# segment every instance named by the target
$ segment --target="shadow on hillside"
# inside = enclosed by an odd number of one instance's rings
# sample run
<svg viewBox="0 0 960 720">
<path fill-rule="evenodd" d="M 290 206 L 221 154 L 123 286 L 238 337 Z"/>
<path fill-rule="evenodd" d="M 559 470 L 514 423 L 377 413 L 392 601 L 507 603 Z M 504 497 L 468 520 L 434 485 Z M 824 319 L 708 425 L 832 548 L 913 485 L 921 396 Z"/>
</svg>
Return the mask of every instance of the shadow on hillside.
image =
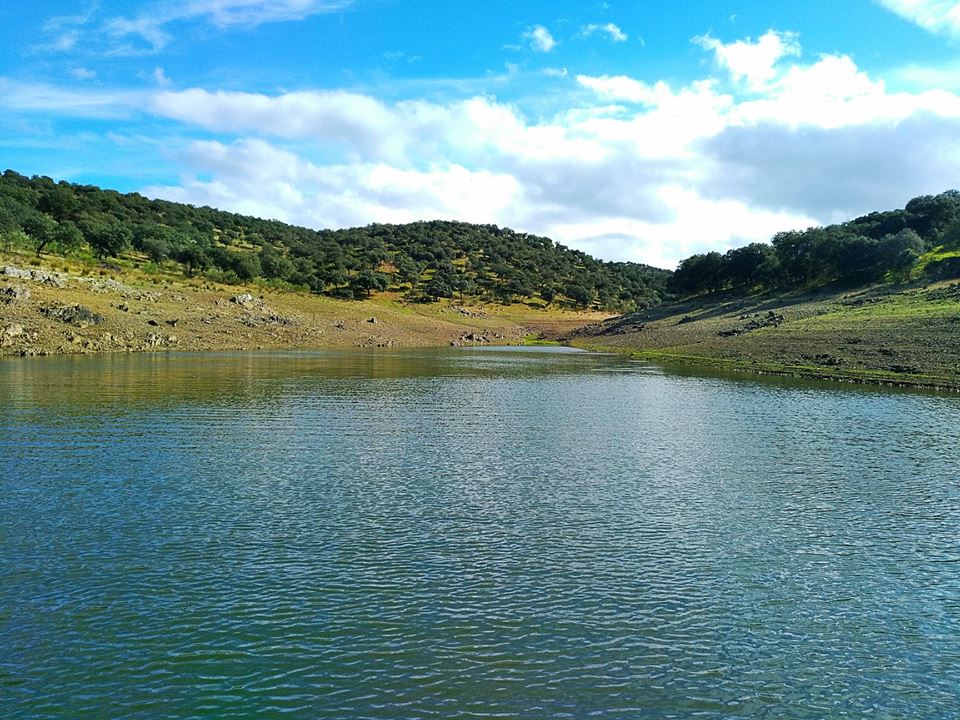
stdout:
<svg viewBox="0 0 960 720">
<path fill-rule="evenodd" d="M 875 301 L 885 297 L 924 287 L 924 283 L 889 285 L 884 284 L 856 287 L 831 285 L 821 288 L 783 293 L 765 293 L 743 296 L 731 291 L 719 292 L 676 301 L 608 320 L 590 328 L 590 334 L 602 335 L 623 333 L 637 330 L 646 323 L 678 318 L 676 323 L 695 322 L 722 317 L 761 314 L 791 306 L 812 303 L 835 301 L 853 305 Z"/>
</svg>

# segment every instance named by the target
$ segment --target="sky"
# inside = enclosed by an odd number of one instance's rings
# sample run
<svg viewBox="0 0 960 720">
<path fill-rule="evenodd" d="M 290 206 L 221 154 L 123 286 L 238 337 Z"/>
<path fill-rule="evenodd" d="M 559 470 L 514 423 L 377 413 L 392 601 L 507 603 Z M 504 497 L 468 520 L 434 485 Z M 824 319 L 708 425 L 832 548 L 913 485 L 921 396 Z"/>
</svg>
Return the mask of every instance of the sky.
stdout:
<svg viewBox="0 0 960 720">
<path fill-rule="evenodd" d="M 545 236 L 608 260 L 630 260 L 671 268 L 690 254 L 768 240 L 778 231 L 842 221 L 873 210 L 903 207 L 910 198 L 960 187 L 960 3 L 947 0 L 659 0 L 468 2 L 441 0 L 10 0 L 0 5 L 0 168 L 277 219 L 316 228 L 436 219 L 491 223 Z"/>
</svg>

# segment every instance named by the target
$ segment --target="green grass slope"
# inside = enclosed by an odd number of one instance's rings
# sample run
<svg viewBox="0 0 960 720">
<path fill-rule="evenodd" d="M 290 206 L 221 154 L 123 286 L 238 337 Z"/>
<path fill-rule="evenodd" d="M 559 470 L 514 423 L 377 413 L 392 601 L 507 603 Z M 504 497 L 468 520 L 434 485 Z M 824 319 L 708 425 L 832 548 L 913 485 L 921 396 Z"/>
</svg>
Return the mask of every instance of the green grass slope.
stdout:
<svg viewBox="0 0 960 720">
<path fill-rule="evenodd" d="M 717 294 L 671 303 L 597 324 L 572 334 L 572 345 L 614 351 L 663 362 L 677 361 L 718 368 L 853 381 L 960 390 L 960 284 L 952 281 L 927 284 L 901 285 L 876 285 L 852 291 L 831 289 L 778 295 L 767 293 L 745 297 Z"/>
</svg>

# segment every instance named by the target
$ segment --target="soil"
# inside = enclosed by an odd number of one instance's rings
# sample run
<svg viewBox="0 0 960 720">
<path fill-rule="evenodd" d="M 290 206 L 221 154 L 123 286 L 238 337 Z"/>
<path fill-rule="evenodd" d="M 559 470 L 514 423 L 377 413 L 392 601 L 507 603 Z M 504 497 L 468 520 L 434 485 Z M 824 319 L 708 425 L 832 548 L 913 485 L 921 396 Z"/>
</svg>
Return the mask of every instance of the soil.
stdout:
<svg viewBox="0 0 960 720">
<path fill-rule="evenodd" d="M 147 351 L 195 351 L 518 344 L 532 337 L 552 338 L 586 324 L 609 318 L 610 313 L 593 313 L 521 304 L 507 306 L 474 304 L 457 300 L 423 304 L 406 304 L 399 293 L 382 293 L 367 301 L 342 301 L 307 293 L 253 286 L 240 287 L 102 268 L 85 274 L 23 264 L 23 258 L 0 258 L 0 355 L 35 355 Z"/>
<path fill-rule="evenodd" d="M 678 361 L 722 368 L 863 382 L 951 389 L 960 389 L 960 285 L 953 282 L 927 285 L 897 286 L 883 285 L 855 290 L 833 288 L 817 292 L 782 295 L 757 295 L 746 298 L 718 294 L 670 304 L 593 325 L 570 335 L 572 345 L 610 350 L 663 361 Z"/>
</svg>

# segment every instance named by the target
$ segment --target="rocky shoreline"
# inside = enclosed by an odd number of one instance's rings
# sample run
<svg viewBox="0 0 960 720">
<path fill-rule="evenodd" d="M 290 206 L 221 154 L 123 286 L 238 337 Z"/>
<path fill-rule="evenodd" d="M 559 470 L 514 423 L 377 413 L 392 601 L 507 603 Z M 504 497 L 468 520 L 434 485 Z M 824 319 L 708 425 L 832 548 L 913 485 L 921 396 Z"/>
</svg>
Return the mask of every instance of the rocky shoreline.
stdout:
<svg viewBox="0 0 960 720">
<path fill-rule="evenodd" d="M 243 288 L 167 278 L 94 276 L 0 263 L 0 356 L 34 356 L 112 352 L 198 351 L 333 348 L 379 348 L 518 344 L 531 334 L 541 336 L 564 332 L 597 319 L 599 314 L 546 312 L 522 306 L 470 307 L 455 302 L 409 305 L 386 293 L 368 301 L 341 301 L 311 294 L 265 288 Z"/>
</svg>

